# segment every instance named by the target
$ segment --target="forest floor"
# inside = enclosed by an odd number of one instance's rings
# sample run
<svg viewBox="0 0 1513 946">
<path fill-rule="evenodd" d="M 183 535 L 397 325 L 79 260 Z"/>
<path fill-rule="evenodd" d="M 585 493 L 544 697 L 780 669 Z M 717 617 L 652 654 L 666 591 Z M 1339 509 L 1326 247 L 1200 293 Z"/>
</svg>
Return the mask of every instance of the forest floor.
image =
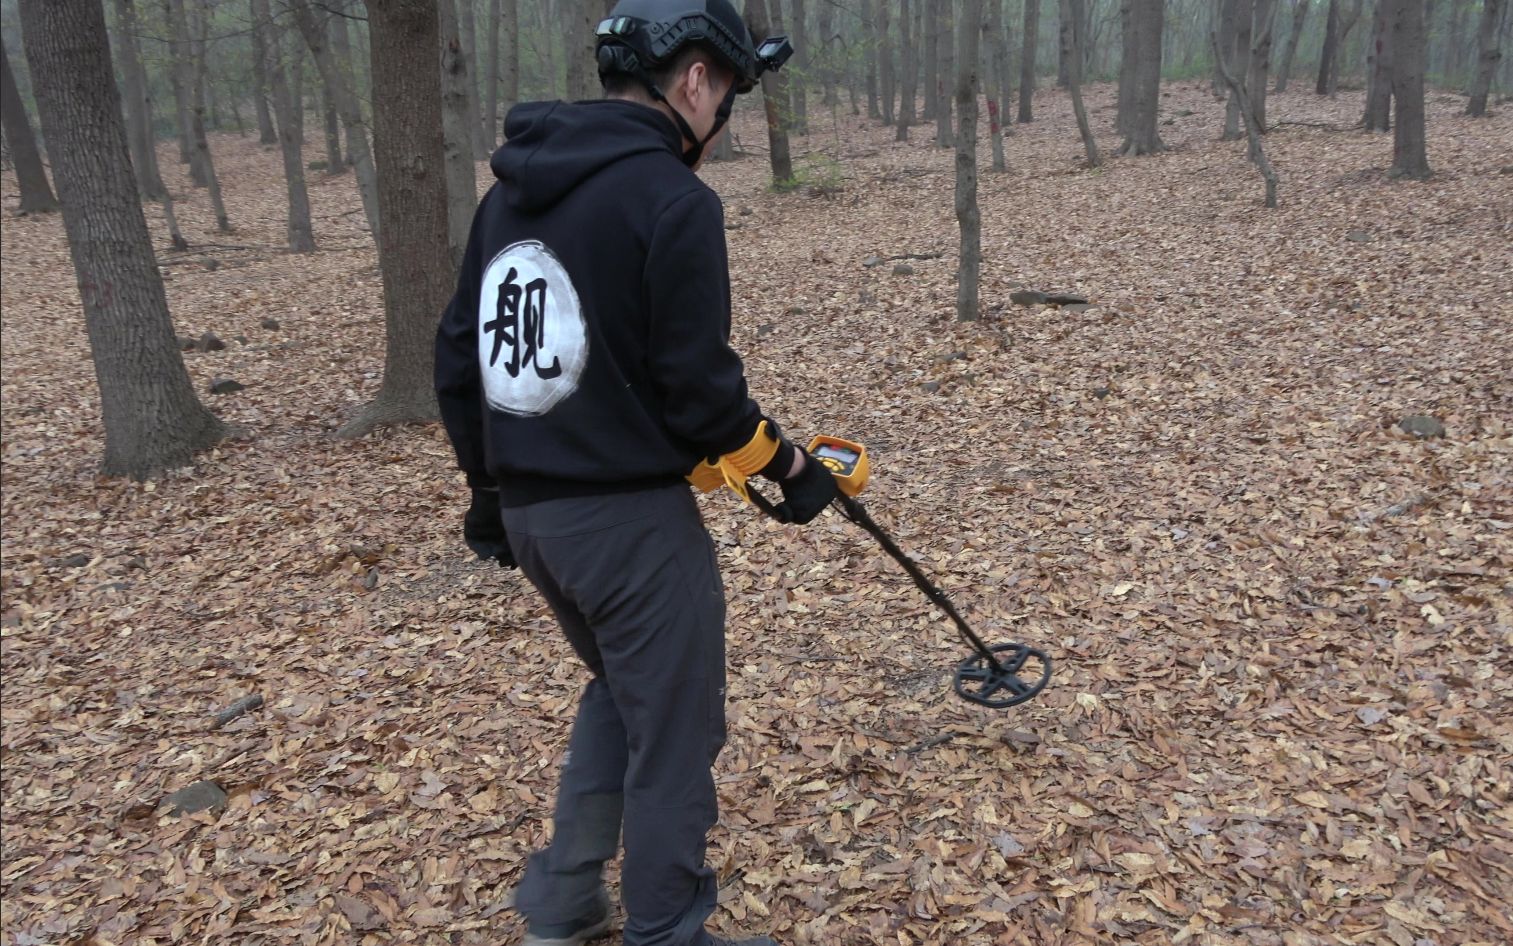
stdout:
<svg viewBox="0 0 1513 946">
<path fill-rule="evenodd" d="M 983 173 L 983 319 L 954 322 L 953 157 L 920 125 L 908 145 L 842 107 L 838 128 L 816 102 L 799 166 L 835 192 L 772 194 L 763 153 L 705 171 L 726 202 L 739 348 L 761 404 L 799 437 L 829 431 L 872 449 L 871 510 L 946 588 L 985 637 L 1043 646 L 1056 674 L 1039 699 L 997 714 L 951 696 L 948 670 L 965 654 L 951 627 L 867 537 L 832 513 L 805 529 L 775 525 L 721 493 L 702 500 L 729 591 L 729 742 L 718 766 L 722 813 L 709 853 L 723 886 L 714 929 L 772 931 L 783 944 L 1366 944 L 1490 946 L 1513 932 L 1513 172 L 1513 106 L 1484 121 L 1461 118 L 1459 96 L 1430 94 L 1430 182 L 1389 181 L 1391 138 L 1353 130 L 1360 94 L 1273 96 L 1267 149 L 1281 179 L 1281 208 L 1268 211 L 1242 143 L 1218 142 L 1223 106 L 1192 81 L 1166 87 L 1167 154 L 1085 170 L 1067 99 L 1049 91 L 1007 144 L 1009 173 Z M 508 944 L 521 934 L 508 900 L 528 852 L 546 839 L 557 769 L 584 674 L 521 576 L 472 562 L 459 538 L 466 493 L 439 424 L 338 441 L 331 432 L 378 387 L 383 349 L 380 283 L 351 178 L 310 174 L 319 253 L 286 255 L 279 154 L 230 135 L 213 142 L 235 233 L 222 236 L 164 146 L 191 252 L 174 253 L 149 207 L 178 331 L 218 334 L 229 347 L 184 356 L 198 390 L 225 376 L 247 387 L 205 400 L 248 434 L 149 484 L 99 479 L 102 426 L 70 261 L 58 218 L 5 219 L 3 231 L 3 944 Z M 224 810 L 170 817 L 164 796 L 206 778 L 230 794 Z M 1087 294 L 1087 311 L 1012 305 L 1019 286 Z M 1097 86 L 1088 101 L 1105 149 L 1114 149 L 1112 90 Z M 268 704 L 212 732 L 209 714 L 252 692 Z M 1440 418 L 1446 435 L 1419 439 L 1396 425 L 1415 413 Z M 766 147 L 757 109 L 738 115 L 744 145 Z M 908 254 L 911 274 L 863 261 Z"/>
</svg>

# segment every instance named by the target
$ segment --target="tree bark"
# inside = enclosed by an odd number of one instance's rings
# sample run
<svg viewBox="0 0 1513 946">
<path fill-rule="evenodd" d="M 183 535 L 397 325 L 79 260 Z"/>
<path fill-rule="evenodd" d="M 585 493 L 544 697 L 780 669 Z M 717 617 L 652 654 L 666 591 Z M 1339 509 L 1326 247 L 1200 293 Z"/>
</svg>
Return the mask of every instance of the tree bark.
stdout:
<svg viewBox="0 0 1513 946">
<path fill-rule="evenodd" d="M 482 73 L 478 56 L 476 18 L 473 0 L 457 0 L 457 12 L 464 70 L 467 80 L 465 88 L 466 100 L 466 119 L 473 159 L 486 161 L 490 156 L 492 151 L 483 121 L 479 77 Z"/>
<path fill-rule="evenodd" d="M 1121 32 L 1121 55 L 1117 97 L 1116 130 L 1122 135 L 1130 135 L 1133 124 L 1135 73 L 1140 53 L 1138 47 L 1138 27 L 1134 20 L 1134 0 L 1119 0 L 1119 9 Z"/>
<path fill-rule="evenodd" d="M 862 34 L 866 37 L 864 69 L 868 112 L 868 117 L 875 121 L 881 120 L 882 116 L 879 92 L 879 57 L 882 47 L 876 24 L 877 13 L 874 0 L 863 0 L 862 25 Z"/>
<path fill-rule="evenodd" d="M 359 193 L 369 227 L 376 240 L 379 230 L 376 175 L 361 104 L 354 90 L 353 79 L 349 66 L 337 56 L 336 36 L 345 34 L 345 21 L 341 14 L 331 14 L 323 8 L 317 13 L 310 0 L 292 0 L 291 6 L 296 25 L 312 55 L 324 87 L 329 91 L 346 132 L 347 147 L 356 174 Z M 254 0 L 254 5 L 266 0 Z"/>
<path fill-rule="evenodd" d="M 19 212 L 24 214 L 51 212 L 58 209 L 58 202 L 49 183 L 41 154 L 4 47 L 0 46 L 0 110 L 5 138 L 9 148 L 18 184 L 20 201 Z"/>
<path fill-rule="evenodd" d="M 996 173 L 1006 171 L 1006 158 L 1004 148 L 1005 123 L 1011 98 L 1010 79 L 1011 72 L 1008 49 L 1003 22 L 1003 0 L 986 0 L 983 55 L 984 66 L 982 70 L 990 128 L 991 166 Z"/>
<path fill-rule="evenodd" d="M 1024 0 L 1024 17 L 1021 65 L 1021 75 L 1017 119 L 1021 123 L 1030 123 L 1032 119 L 1032 103 L 1036 80 L 1036 49 L 1038 45 L 1038 33 L 1040 0 Z"/>
<path fill-rule="evenodd" d="M 181 163 L 189 164 L 192 184 L 203 188 L 208 182 L 196 148 L 192 132 L 191 88 L 193 81 L 194 58 L 189 45 L 188 27 L 185 22 L 183 0 L 163 0 L 167 33 L 166 43 L 169 60 L 167 70 L 176 105 L 177 130 Z"/>
<path fill-rule="evenodd" d="M 1315 91 L 1318 95 L 1330 95 L 1334 86 L 1334 71 L 1337 60 L 1339 17 L 1339 0 L 1329 0 L 1326 16 L 1325 34 L 1321 51 Z"/>
<path fill-rule="evenodd" d="M 834 56 L 834 8 L 829 0 L 819 0 L 817 15 L 817 24 L 819 32 L 819 62 L 816 71 L 822 90 L 822 104 L 828 107 L 838 104 L 837 86 L 837 71 Z"/>
<path fill-rule="evenodd" d="M 1101 165 L 1101 156 L 1095 139 L 1091 131 L 1081 95 L 1081 40 L 1079 23 L 1083 22 L 1081 6 L 1086 0 L 1061 0 L 1060 8 L 1063 20 L 1071 24 L 1071 45 L 1068 54 L 1068 85 L 1079 130 L 1085 150 L 1089 169 Z"/>
<path fill-rule="evenodd" d="M 374 112 L 374 144 L 382 219 L 405 223 L 383 227 L 378 242 L 379 267 L 382 274 L 386 332 L 384 375 L 378 396 L 337 432 L 342 437 L 357 437 L 380 425 L 430 421 L 439 416 L 433 387 L 434 333 L 436 323 L 454 288 L 454 275 L 447 247 L 447 189 L 443 175 L 443 143 L 438 14 L 435 0 L 366 0 L 370 35 Z"/>
<path fill-rule="evenodd" d="M 1289 37 L 1278 69 L 1277 79 L 1274 91 L 1278 93 L 1285 92 L 1288 84 L 1293 63 L 1310 8 L 1311 0 L 1296 0 L 1293 7 L 1293 15 Z"/>
<path fill-rule="evenodd" d="M 957 321 L 976 321 L 978 317 L 980 276 L 982 255 L 980 210 L 978 205 L 977 136 L 979 69 L 979 36 L 982 28 L 983 0 L 963 0 L 957 47 L 959 59 L 956 81 L 955 96 L 960 123 L 956 138 L 955 177 L 955 209 L 960 231 L 957 307 Z"/>
<path fill-rule="evenodd" d="M 286 181 L 287 205 L 287 240 L 290 251 L 298 253 L 314 252 L 316 246 L 313 236 L 308 195 L 305 182 L 301 140 L 282 58 L 283 43 L 270 15 L 269 0 L 253 0 L 254 30 L 263 32 L 265 48 L 271 52 L 266 68 L 271 90 Z"/>
<path fill-rule="evenodd" d="M 810 54 L 807 32 L 807 12 L 804 0 L 790 0 L 790 30 L 795 51 L 791 59 L 791 68 L 785 80 L 789 91 L 790 105 L 787 124 L 793 134 L 804 135 L 809 134 L 807 100 L 812 58 Z M 770 14 L 775 24 L 782 21 L 781 0 L 771 0 Z M 780 31 L 779 27 L 775 25 L 773 31 Z"/>
<path fill-rule="evenodd" d="M 1376 0 L 1373 18 L 1373 26 L 1368 55 L 1368 87 L 1363 123 L 1367 131 L 1389 131 L 1391 125 L 1392 105 L 1391 100 L 1393 85 L 1393 5 L 1396 0 Z"/>
<path fill-rule="evenodd" d="M 958 80 L 954 59 L 955 38 L 953 0 L 936 0 L 941 6 L 938 60 L 940 83 L 937 93 L 937 103 L 936 122 L 937 126 L 936 145 L 947 149 L 955 143 L 952 123 L 953 103 L 953 90 Z"/>
<path fill-rule="evenodd" d="M 471 154 L 470 127 L 477 125 L 471 118 L 466 87 L 468 80 L 454 0 L 439 0 L 439 58 L 441 74 L 442 108 L 445 173 L 448 201 L 448 243 L 454 270 L 460 267 L 466 246 L 473 213 L 477 202 L 475 170 Z"/>
<path fill-rule="evenodd" d="M 1162 39 L 1164 31 L 1164 0 L 1132 0 L 1130 22 L 1134 33 L 1133 52 L 1135 63 L 1131 81 L 1129 126 L 1120 153 L 1146 156 L 1166 149 L 1158 134 L 1162 53 Z"/>
<path fill-rule="evenodd" d="M 1070 65 L 1076 21 L 1067 19 L 1077 11 L 1068 12 L 1069 6 L 1064 1 L 1059 4 L 1058 30 L 1057 88 L 1068 88 L 1070 84 Z"/>
<path fill-rule="evenodd" d="M 939 62 L 940 38 L 940 4 L 945 0 L 918 0 L 923 6 L 924 33 L 921 38 L 923 49 L 924 93 L 923 110 L 920 117 L 925 121 L 933 121 L 937 114 L 940 85 Z"/>
<path fill-rule="evenodd" d="M 114 0 L 118 28 L 115 35 L 116 55 L 122 76 L 122 93 L 133 167 L 141 196 L 148 200 L 161 200 L 167 193 L 157 160 L 152 123 L 152 108 L 137 35 L 140 31 L 134 0 Z"/>
<path fill-rule="evenodd" d="M 1210 41 L 1221 80 L 1240 104 L 1239 111 L 1244 124 L 1249 144 L 1249 158 L 1258 168 L 1265 183 L 1265 206 L 1272 209 L 1277 206 L 1278 179 L 1264 151 L 1261 141 L 1260 129 L 1255 125 L 1253 109 L 1249 106 L 1248 97 L 1240 77 L 1245 74 L 1233 72 L 1225 66 L 1226 53 L 1217 32 L 1210 33 Z"/>
<path fill-rule="evenodd" d="M 1470 89 L 1466 115 L 1481 118 L 1487 114 L 1487 103 L 1493 78 L 1502 55 L 1497 34 L 1498 25 L 1502 17 L 1504 0 L 1483 0 L 1483 8 L 1478 36 L 1478 49 L 1477 70 Z"/>
<path fill-rule="evenodd" d="M 594 30 L 602 16 L 602 0 L 565 0 L 563 5 L 567 30 L 567 40 L 564 51 L 566 62 L 567 90 L 566 97 L 570 100 L 585 100 L 599 97 L 599 86 L 594 48 L 596 43 Z"/>
<path fill-rule="evenodd" d="M 783 72 L 766 71 L 760 79 L 768 134 L 774 188 L 780 190 L 792 188 L 794 178 L 784 104 L 787 100 L 786 78 Z M 778 34 L 782 29 L 780 15 L 769 16 L 766 0 L 747 0 L 745 16 L 748 27 L 753 37 L 765 37 Z"/>
<path fill-rule="evenodd" d="M 206 48 L 208 40 L 209 15 L 199 18 L 201 34 L 198 41 L 189 43 L 191 59 L 186 77 L 190 87 L 189 115 L 191 142 L 194 152 L 190 170 L 198 168 L 209 196 L 219 232 L 228 233 L 232 231 L 210 149 L 204 120 L 206 108 L 205 97 L 207 64 Z M 181 25 L 187 22 L 183 16 L 182 0 L 172 0 L 179 8 L 179 18 Z"/>
<path fill-rule="evenodd" d="M 143 478 L 190 462 L 195 452 L 215 444 L 224 434 L 223 426 L 196 398 L 180 353 L 130 165 L 128 143 L 112 67 L 102 5 L 98 0 L 21 0 L 20 11 L 26 49 L 32 65 L 42 127 L 53 151 L 64 225 L 72 255 L 98 384 L 105 432 L 103 473 Z"/>
<path fill-rule="evenodd" d="M 911 37 L 913 19 L 911 15 L 910 0 L 901 0 L 900 33 L 900 95 L 896 136 L 896 140 L 902 142 L 908 140 L 909 128 L 915 121 L 916 78 L 918 72 L 914 57 L 916 53 Z"/>
<path fill-rule="evenodd" d="M 895 119 L 895 103 L 897 82 L 890 34 L 891 0 L 879 0 L 876 24 L 881 102 L 880 119 L 885 126 L 893 126 Z"/>
<path fill-rule="evenodd" d="M 501 67 L 500 35 L 505 11 L 501 6 L 501 0 L 489 0 L 487 38 L 487 64 L 485 68 L 485 86 L 483 98 L 486 139 L 491 150 L 498 146 L 500 121 L 499 114 Z M 513 10 L 515 6 L 515 0 L 503 0 L 503 5 Z"/>
<path fill-rule="evenodd" d="M 268 78 L 266 72 L 268 54 L 263 34 L 254 29 L 251 34 L 252 64 L 254 81 L 253 95 L 259 130 L 259 142 L 262 146 L 275 144 L 278 140 L 269 105 Z M 257 20 L 254 12 L 253 21 Z"/>
<path fill-rule="evenodd" d="M 1276 0 L 1253 0 L 1252 41 L 1246 90 L 1257 126 L 1263 133 L 1267 130 L 1266 111 L 1266 98 L 1269 85 L 1269 68 L 1273 43 L 1273 31 L 1275 18 Z"/>
<path fill-rule="evenodd" d="M 1389 171 L 1390 176 L 1425 180 L 1431 173 L 1427 160 L 1426 147 L 1424 79 L 1426 53 L 1425 0 L 1392 0 L 1391 20 L 1392 92 L 1395 108 L 1393 163 Z"/>
<path fill-rule="evenodd" d="M 1242 86 L 1250 73 L 1250 67 L 1254 4 L 1253 0 L 1232 0 L 1233 32 L 1228 49 L 1229 60 L 1226 67 Z M 1225 124 L 1222 140 L 1237 140 L 1245 135 L 1240 114 L 1240 93 L 1232 91 L 1227 99 Z"/>
<path fill-rule="evenodd" d="M 345 172 L 346 166 L 343 156 L 341 136 L 341 125 L 338 112 L 335 105 L 333 89 L 322 81 L 321 101 L 326 152 L 326 172 L 328 176 L 339 176 Z"/>
</svg>

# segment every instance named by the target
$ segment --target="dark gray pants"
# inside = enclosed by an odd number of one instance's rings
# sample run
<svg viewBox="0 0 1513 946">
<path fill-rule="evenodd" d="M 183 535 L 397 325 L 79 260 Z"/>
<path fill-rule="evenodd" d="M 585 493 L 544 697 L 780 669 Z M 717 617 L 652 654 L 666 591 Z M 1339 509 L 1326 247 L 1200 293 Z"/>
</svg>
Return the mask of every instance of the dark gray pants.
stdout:
<svg viewBox="0 0 1513 946">
<path fill-rule="evenodd" d="M 582 696 L 562 770 L 551 845 L 531 856 L 515 902 L 534 927 L 568 924 L 592 911 L 603 863 L 615 855 L 623 816 L 625 854 L 622 872 L 622 899 L 627 913 L 624 946 L 701 946 L 708 940 L 702 925 L 716 905 L 716 879 L 704 863 L 707 832 L 716 822 L 717 802 L 711 768 L 725 740 L 724 596 L 713 546 L 688 487 L 681 485 L 635 493 L 554 500 L 503 510 L 504 522 L 520 568 L 548 602 L 575 651 L 594 674 Z"/>
</svg>

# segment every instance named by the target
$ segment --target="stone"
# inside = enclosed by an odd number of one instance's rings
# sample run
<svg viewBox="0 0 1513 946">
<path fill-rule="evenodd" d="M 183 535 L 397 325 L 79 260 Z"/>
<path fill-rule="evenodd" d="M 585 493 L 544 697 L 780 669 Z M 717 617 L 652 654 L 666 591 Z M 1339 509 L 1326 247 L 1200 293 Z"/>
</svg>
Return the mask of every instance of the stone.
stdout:
<svg viewBox="0 0 1513 946">
<path fill-rule="evenodd" d="M 1428 438 L 1443 438 L 1446 434 L 1446 429 L 1442 421 L 1435 417 L 1427 415 L 1409 415 L 1404 417 L 1399 421 L 1398 426 L 1403 432 L 1421 439 Z"/>
<path fill-rule="evenodd" d="M 88 565 L 92 558 L 87 553 L 76 553 L 57 560 L 56 564 L 62 567 L 71 568 L 80 568 Z"/>
<path fill-rule="evenodd" d="M 277 330 L 280 328 L 280 324 L 277 319 L 270 317 L 264 317 L 259 324 L 261 328 L 269 330 Z"/>
<path fill-rule="evenodd" d="M 873 255 L 875 256 L 870 256 L 863 260 L 862 265 L 867 268 L 874 268 L 883 264 L 885 261 L 882 257 Z"/>
<path fill-rule="evenodd" d="M 215 378 L 210 382 L 209 389 L 210 393 L 215 394 L 225 394 L 243 390 L 246 386 L 232 379 L 226 378 Z"/>
<path fill-rule="evenodd" d="M 861 304 L 866 305 L 876 304 L 877 299 L 876 294 L 867 289 L 863 289 L 859 291 L 858 299 Z"/>
<path fill-rule="evenodd" d="M 921 389 L 928 393 L 937 393 L 941 388 L 941 383 L 938 381 L 930 381 L 922 383 Z"/>
<path fill-rule="evenodd" d="M 1011 301 L 1020 306 L 1030 306 L 1043 304 L 1047 301 L 1047 297 L 1045 293 L 1033 290 L 1019 290 L 1011 293 L 1010 297 Z"/>
<path fill-rule="evenodd" d="M 898 263 L 893 267 L 892 274 L 896 276 L 912 276 L 915 272 L 914 267 L 906 263 Z"/>
<path fill-rule="evenodd" d="M 1101 399 L 1106 398 L 1111 393 L 1111 389 L 1106 386 L 1101 386 L 1093 389 L 1092 393 L 1096 398 Z"/>
<path fill-rule="evenodd" d="M 757 328 L 757 337 L 762 338 L 772 333 L 776 327 L 775 323 L 764 323 Z"/>
<path fill-rule="evenodd" d="M 1076 313 L 1081 313 L 1086 312 L 1094 307 L 1092 304 L 1083 302 L 1084 303 L 1070 303 L 1061 307 L 1066 311 Z"/>
<path fill-rule="evenodd" d="M 193 814 L 202 811 L 222 808 L 226 805 L 228 797 L 223 789 L 213 782 L 203 780 L 194 783 L 170 795 L 166 800 L 172 815 Z"/>
<path fill-rule="evenodd" d="M 1355 229 L 1347 232 L 1346 239 L 1358 243 L 1368 243 L 1372 241 L 1371 235 L 1366 231 Z"/>
<path fill-rule="evenodd" d="M 176 337 L 178 345 L 181 351 L 193 351 L 198 348 L 198 344 L 197 340 L 189 336 L 180 335 Z"/>
<path fill-rule="evenodd" d="M 212 332 L 207 331 L 200 338 L 197 344 L 198 348 L 203 351 L 220 351 L 226 348 L 225 343 L 221 340 Z"/>
</svg>

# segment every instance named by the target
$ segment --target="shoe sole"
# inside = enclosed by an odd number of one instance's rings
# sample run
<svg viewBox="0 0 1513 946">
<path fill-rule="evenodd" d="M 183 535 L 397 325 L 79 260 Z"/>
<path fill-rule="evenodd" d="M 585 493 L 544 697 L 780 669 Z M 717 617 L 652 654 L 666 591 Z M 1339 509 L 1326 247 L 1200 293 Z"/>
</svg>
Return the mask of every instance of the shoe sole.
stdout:
<svg viewBox="0 0 1513 946">
<path fill-rule="evenodd" d="M 521 946 L 581 946 L 590 941 L 604 936 L 611 932 L 612 926 L 612 916 L 606 916 L 602 921 L 568 937 L 562 938 L 541 938 L 528 933 Z"/>
</svg>

